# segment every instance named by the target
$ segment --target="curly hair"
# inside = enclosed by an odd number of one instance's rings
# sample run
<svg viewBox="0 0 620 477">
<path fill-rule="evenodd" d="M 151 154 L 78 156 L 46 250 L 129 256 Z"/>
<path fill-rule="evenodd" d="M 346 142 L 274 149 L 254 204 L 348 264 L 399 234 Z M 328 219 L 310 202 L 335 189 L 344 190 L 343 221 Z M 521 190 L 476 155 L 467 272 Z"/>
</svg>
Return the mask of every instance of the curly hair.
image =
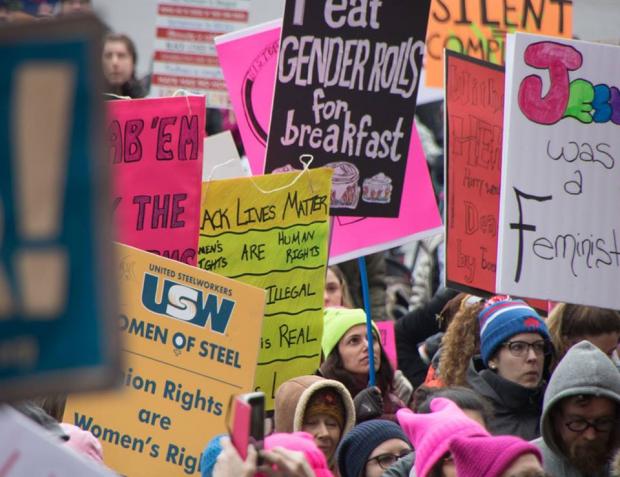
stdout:
<svg viewBox="0 0 620 477">
<path fill-rule="evenodd" d="M 459 308 L 452 319 L 442 340 L 442 349 L 439 364 L 440 377 L 446 386 L 466 386 L 466 373 L 471 359 L 480 348 L 480 331 L 477 317 L 479 312 L 483 307 L 483 301 L 479 300 L 472 303 L 472 299 L 478 298 L 472 295 L 457 295 L 456 299 L 460 298 Z"/>
</svg>

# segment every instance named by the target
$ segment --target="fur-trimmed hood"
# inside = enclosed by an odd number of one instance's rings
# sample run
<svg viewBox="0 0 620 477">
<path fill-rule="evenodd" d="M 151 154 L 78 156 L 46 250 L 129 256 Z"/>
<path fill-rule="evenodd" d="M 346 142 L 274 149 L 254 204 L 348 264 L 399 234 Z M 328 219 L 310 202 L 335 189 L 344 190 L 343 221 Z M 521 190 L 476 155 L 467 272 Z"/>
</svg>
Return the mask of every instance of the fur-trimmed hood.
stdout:
<svg viewBox="0 0 620 477">
<path fill-rule="evenodd" d="M 344 385 L 337 381 L 328 379 L 318 376 L 307 375 L 291 379 L 283 383 L 278 389 L 275 396 L 275 432 L 294 432 L 301 431 L 307 406 L 313 394 L 322 389 L 329 388 L 334 389 L 341 397 L 344 405 L 345 413 L 342 437 L 355 425 L 355 409 L 351 395 Z"/>
</svg>

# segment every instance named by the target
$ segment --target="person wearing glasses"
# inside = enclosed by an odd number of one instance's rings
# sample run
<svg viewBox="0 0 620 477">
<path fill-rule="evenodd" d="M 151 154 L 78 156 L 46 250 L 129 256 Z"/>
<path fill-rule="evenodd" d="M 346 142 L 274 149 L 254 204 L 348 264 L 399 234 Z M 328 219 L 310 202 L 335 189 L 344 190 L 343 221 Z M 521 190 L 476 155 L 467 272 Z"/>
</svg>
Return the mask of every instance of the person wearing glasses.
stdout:
<svg viewBox="0 0 620 477">
<path fill-rule="evenodd" d="M 545 393 L 541 425 L 542 437 L 532 442 L 541 450 L 545 470 L 549 475 L 567 477 L 601 477 L 610 475 L 610 463 L 611 459 L 620 446 L 620 374 L 608 356 L 597 347 L 587 341 L 582 341 L 570 348 L 555 370 Z"/>
<path fill-rule="evenodd" d="M 338 469 L 341 477 L 379 477 L 388 469 L 400 459 L 411 454 L 412 448 L 408 438 L 401 427 L 391 420 L 375 419 L 357 424 L 342 440 L 337 451 Z"/>
<path fill-rule="evenodd" d="M 494 296 L 488 300 L 478 309 L 477 318 L 480 340 L 480 355 L 471 359 L 466 374 L 467 385 L 491 402 L 495 413 L 489 424 L 489 431 L 494 435 L 514 435 L 529 441 L 540 436 L 539 421 L 542 410 L 542 403 L 546 382 L 544 378 L 547 372 L 552 353 L 552 344 L 546 324 L 536 311 L 523 301 L 504 296 Z"/>
</svg>

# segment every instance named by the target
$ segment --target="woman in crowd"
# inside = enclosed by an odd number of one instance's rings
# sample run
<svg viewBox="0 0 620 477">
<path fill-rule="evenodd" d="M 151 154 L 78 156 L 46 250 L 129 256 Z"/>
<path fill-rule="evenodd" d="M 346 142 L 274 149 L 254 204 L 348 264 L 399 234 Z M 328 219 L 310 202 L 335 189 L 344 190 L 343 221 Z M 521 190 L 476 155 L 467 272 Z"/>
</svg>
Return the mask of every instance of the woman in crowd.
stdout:
<svg viewBox="0 0 620 477">
<path fill-rule="evenodd" d="M 102 63 L 105 80 L 105 87 L 104 92 L 120 96 L 127 96 L 131 98 L 141 98 L 145 96 L 145 92 L 140 82 L 136 79 L 135 72 L 137 60 L 137 53 L 136 48 L 133 42 L 127 35 L 121 34 L 109 34 L 105 37 L 102 58 Z"/>
<path fill-rule="evenodd" d="M 324 299 L 324 307 L 341 307 L 339 306 L 350 308 L 352 307 L 352 301 L 347 283 L 344 275 L 338 266 L 334 265 L 335 266 L 328 266 L 325 280 Z"/>
<path fill-rule="evenodd" d="M 439 370 L 442 379 L 446 385 L 465 384 L 492 403 L 495 415 L 488 426 L 492 434 L 506 434 L 519 436 L 526 440 L 532 440 L 540 435 L 539 426 L 543 398 L 552 351 L 551 339 L 546 324 L 535 310 L 522 301 L 503 296 L 495 296 L 483 304 L 471 298 L 464 298 L 460 312 L 456 314 L 444 338 Z M 474 356 L 479 343 L 480 356 Z M 469 363 L 466 369 L 464 363 Z"/>
<path fill-rule="evenodd" d="M 355 400 L 356 421 L 359 422 L 381 416 L 385 419 L 395 420 L 395 412 L 405 405 L 394 393 L 394 372 L 381 345 L 377 328 L 373 322 L 373 352 L 376 376 L 376 386 L 368 388 L 369 374 L 369 350 L 366 327 L 366 314 L 362 309 L 326 308 L 324 314 L 324 329 L 322 341 L 322 349 L 325 360 L 318 371 L 323 377 L 341 382 L 347 389 Z"/>
<path fill-rule="evenodd" d="M 564 356 L 570 347 L 583 340 L 589 341 L 611 357 L 616 349 L 620 339 L 620 315 L 618 311 L 596 307 L 561 303 L 555 306 L 548 317 L 547 324 L 556 353 L 553 365 L 553 369 Z"/>
<path fill-rule="evenodd" d="M 315 442 L 324 454 L 333 473 L 336 469 L 335 451 L 343 436 L 351 430 L 355 423 L 355 413 L 353 401 L 349 392 L 340 382 L 323 378 L 318 376 L 301 376 L 289 380 L 280 385 L 275 396 L 275 431 L 288 433 L 300 431 L 306 432 L 313 436 Z"/>
<path fill-rule="evenodd" d="M 412 452 L 411 444 L 400 426 L 391 421 L 377 419 L 361 423 L 354 427 L 343 439 L 338 449 L 338 466 L 341 477 L 379 477 L 394 463 Z"/>
</svg>

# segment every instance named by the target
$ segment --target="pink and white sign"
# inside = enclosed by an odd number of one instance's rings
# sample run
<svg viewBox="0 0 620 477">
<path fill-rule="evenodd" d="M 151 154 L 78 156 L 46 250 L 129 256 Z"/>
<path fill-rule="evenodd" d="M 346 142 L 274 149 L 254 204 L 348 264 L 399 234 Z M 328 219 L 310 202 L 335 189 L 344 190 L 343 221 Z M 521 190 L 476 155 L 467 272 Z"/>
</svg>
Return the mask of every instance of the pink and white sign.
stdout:
<svg viewBox="0 0 620 477">
<path fill-rule="evenodd" d="M 172 96 L 176 90 L 181 89 L 205 95 L 207 106 L 215 108 L 229 108 L 229 101 L 213 41 L 215 36 L 230 32 L 246 26 L 249 18 L 250 0 L 202 0 L 197 2 L 190 0 L 158 0 L 153 61 L 153 70 L 150 95 L 158 97 Z"/>
<path fill-rule="evenodd" d="M 279 20 L 217 38 L 216 43 L 222 67 L 253 174 L 261 174 L 264 169 L 266 144 L 269 127 L 277 64 L 278 45 L 281 27 Z M 410 142 L 399 218 L 334 217 L 329 257 L 329 263 L 334 264 L 361 256 L 387 249 L 440 232 L 442 225 L 420 140 L 414 127 Z"/>
<path fill-rule="evenodd" d="M 107 137 L 113 172 L 114 193 L 113 206 L 118 233 L 118 240 L 123 243 L 192 265 L 196 265 L 200 207 L 203 149 L 205 133 L 205 100 L 202 95 L 170 98 L 112 101 L 108 103 Z"/>
<path fill-rule="evenodd" d="M 264 169 L 265 153 L 271 113 L 281 27 L 281 20 L 276 20 L 215 38 L 215 40 L 220 62 L 247 156 L 253 175 L 262 174 Z"/>
<path fill-rule="evenodd" d="M 35 476 L 48 477 L 113 477 L 117 475 L 102 464 L 73 450 L 52 435 L 47 431 L 10 407 L 4 406 L 0 411 L 0 477 L 31 477 Z"/>
</svg>

